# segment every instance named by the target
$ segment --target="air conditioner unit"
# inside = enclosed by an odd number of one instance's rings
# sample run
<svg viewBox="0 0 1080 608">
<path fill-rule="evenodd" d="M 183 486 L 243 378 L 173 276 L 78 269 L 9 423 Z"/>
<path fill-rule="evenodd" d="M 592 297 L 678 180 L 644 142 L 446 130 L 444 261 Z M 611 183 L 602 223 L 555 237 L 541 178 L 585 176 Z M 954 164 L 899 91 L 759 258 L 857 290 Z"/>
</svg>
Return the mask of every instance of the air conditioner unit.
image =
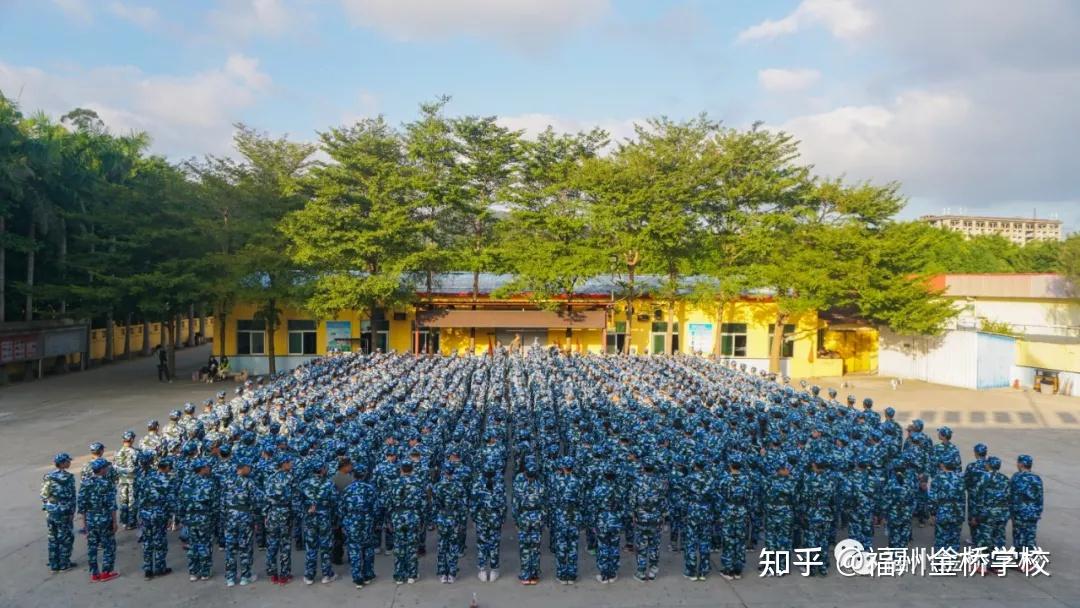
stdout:
<svg viewBox="0 0 1080 608">
<path fill-rule="evenodd" d="M 652 317 L 648 314 L 640 314 L 636 317 L 638 321 L 643 321 L 641 322 L 650 321 Z"/>
<path fill-rule="evenodd" d="M 393 320 L 398 321 L 405 321 L 407 316 L 405 312 L 394 312 L 393 315 Z"/>
</svg>

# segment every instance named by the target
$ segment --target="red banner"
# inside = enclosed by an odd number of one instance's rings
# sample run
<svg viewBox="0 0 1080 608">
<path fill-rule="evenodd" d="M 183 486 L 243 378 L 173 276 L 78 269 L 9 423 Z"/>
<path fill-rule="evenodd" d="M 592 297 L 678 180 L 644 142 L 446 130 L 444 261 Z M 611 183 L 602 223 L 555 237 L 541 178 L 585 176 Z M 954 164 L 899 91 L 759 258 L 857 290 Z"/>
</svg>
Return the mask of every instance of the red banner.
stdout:
<svg viewBox="0 0 1080 608">
<path fill-rule="evenodd" d="M 38 347 L 39 339 L 39 335 L 30 334 L 32 335 L 10 336 L 0 337 L 0 364 L 39 359 Z"/>
</svg>

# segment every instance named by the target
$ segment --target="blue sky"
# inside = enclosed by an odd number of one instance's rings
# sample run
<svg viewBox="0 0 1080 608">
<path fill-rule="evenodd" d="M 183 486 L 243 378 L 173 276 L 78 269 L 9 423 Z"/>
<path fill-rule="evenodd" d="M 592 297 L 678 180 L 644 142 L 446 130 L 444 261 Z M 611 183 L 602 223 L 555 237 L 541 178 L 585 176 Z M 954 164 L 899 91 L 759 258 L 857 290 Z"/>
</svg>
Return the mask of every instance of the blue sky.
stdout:
<svg viewBox="0 0 1080 608">
<path fill-rule="evenodd" d="M 498 115 L 505 124 L 533 132 L 549 124 L 567 131 L 602 125 L 619 138 L 630 135 L 634 121 L 661 114 L 683 119 L 703 111 L 733 127 L 762 121 L 770 128 L 789 130 L 802 140 L 804 156 L 823 174 L 901 183 L 910 201 L 906 216 L 947 209 L 1002 214 L 1060 216 L 1071 230 L 1080 227 L 1080 161 L 1072 143 L 1080 129 L 1080 4 L 1063 0 L 966 0 L 890 3 L 859 0 L 680 1 L 560 0 L 198 0 L 150 2 L 143 0 L 0 0 L 0 91 L 31 109 L 57 114 L 78 106 L 96 109 L 113 131 L 146 130 L 154 138 L 154 150 L 175 159 L 206 153 L 228 154 L 233 122 L 241 121 L 269 131 L 312 140 L 314 131 L 380 113 L 397 122 L 411 120 L 419 103 L 445 93 L 453 97 L 448 113 Z"/>
</svg>

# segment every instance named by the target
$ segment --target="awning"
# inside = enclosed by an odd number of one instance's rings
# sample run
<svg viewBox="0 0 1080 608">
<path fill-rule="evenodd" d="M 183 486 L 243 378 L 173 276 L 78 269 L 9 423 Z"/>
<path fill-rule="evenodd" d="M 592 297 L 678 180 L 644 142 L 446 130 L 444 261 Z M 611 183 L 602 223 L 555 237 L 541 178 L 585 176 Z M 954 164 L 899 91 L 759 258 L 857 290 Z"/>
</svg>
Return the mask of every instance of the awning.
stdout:
<svg viewBox="0 0 1080 608">
<path fill-rule="evenodd" d="M 606 326 L 606 314 L 604 310 L 593 310 L 573 311 L 569 316 L 566 312 L 544 311 L 487 310 L 457 310 L 438 309 L 418 313 L 417 321 L 420 326 L 434 328 L 500 328 L 543 329 L 586 328 L 601 329 Z"/>
</svg>

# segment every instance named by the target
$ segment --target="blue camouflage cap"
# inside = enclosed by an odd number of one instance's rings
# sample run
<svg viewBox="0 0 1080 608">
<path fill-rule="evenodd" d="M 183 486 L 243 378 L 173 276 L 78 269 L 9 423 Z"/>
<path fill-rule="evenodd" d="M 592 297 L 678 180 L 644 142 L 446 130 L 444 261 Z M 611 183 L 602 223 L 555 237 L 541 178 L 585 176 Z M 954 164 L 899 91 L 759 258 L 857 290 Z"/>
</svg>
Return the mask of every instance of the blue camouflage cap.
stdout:
<svg viewBox="0 0 1080 608">
<path fill-rule="evenodd" d="M 574 458 L 570 456 L 563 456 L 559 461 L 559 468 L 568 469 L 574 469 Z"/>
<path fill-rule="evenodd" d="M 893 407 L 889 406 L 884 409 L 884 414 L 885 412 L 886 417 L 891 418 L 895 415 L 895 410 Z"/>
<path fill-rule="evenodd" d="M 1023 454 L 1018 456 L 1017 463 L 1024 467 L 1029 468 L 1033 466 L 1033 458 L 1029 455 Z"/>
<path fill-rule="evenodd" d="M 59 465 L 65 462 L 71 462 L 71 457 L 68 453 L 64 452 L 60 452 L 53 457 L 54 464 Z"/>
<path fill-rule="evenodd" d="M 129 441 L 133 441 L 135 438 L 135 432 L 132 430 L 126 430 L 122 436 L 122 440 L 126 442 Z"/>
<path fill-rule="evenodd" d="M 104 458 L 97 458 L 91 462 L 91 470 L 96 473 L 104 469 L 110 465 L 109 461 Z"/>
<path fill-rule="evenodd" d="M 974 447 L 974 452 L 979 455 L 985 455 L 988 451 L 988 446 L 983 443 L 977 443 Z"/>
<path fill-rule="evenodd" d="M 993 470 L 999 470 L 1001 465 L 1001 459 L 995 456 L 992 456 L 987 459 L 987 465 Z"/>
<path fill-rule="evenodd" d="M 105 447 L 102 443 L 98 442 L 94 442 L 88 446 L 88 450 L 92 453 L 98 453 L 104 451 Z"/>
</svg>

